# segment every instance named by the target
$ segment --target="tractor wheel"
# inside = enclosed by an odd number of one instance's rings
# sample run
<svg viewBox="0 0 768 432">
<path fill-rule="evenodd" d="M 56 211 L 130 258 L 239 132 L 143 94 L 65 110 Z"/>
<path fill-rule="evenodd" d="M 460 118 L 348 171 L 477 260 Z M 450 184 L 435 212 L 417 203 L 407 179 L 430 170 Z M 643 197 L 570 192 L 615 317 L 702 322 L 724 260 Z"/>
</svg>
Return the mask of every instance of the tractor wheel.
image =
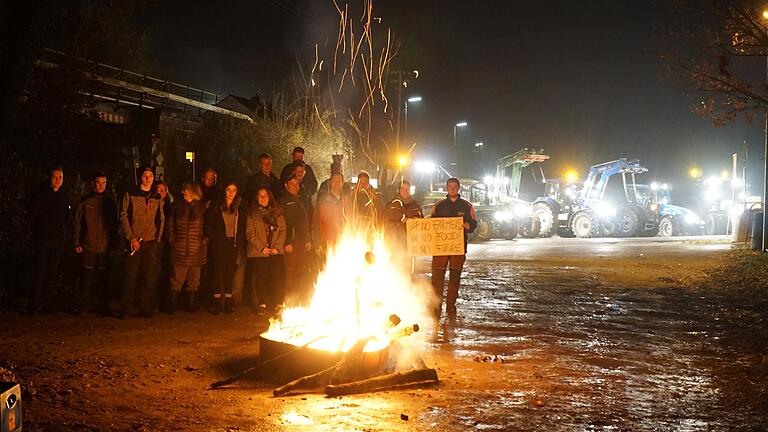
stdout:
<svg viewBox="0 0 768 432">
<path fill-rule="evenodd" d="M 584 211 L 586 212 L 577 213 L 573 218 L 571 222 L 571 227 L 576 237 L 581 238 L 592 238 L 597 237 L 599 230 L 599 222 L 592 213 Z"/>
<path fill-rule="evenodd" d="M 490 240 L 492 236 L 492 226 L 489 222 L 484 219 L 479 219 L 476 231 L 476 240 L 479 242 L 485 242 Z"/>
<path fill-rule="evenodd" d="M 669 237 L 678 236 L 682 234 L 680 226 L 679 221 L 675 220 L 672 216 L 664 216 L 659 223 L 659 236 L 664 237 Z"/>
<path fill-rule="evenodd" d="M 712 213 L 707 215 L 705 222 L 705 235 L 723 235 L 727 234 L 727 219 L 724 218 Z"/>
<path fill-rule="evenodd" d="M 616 234 L 620 237 L 636 237 L 640 231 L 639 228 L 638 215 L 630 208 L 625 207 L 618 210 L 615 226 Z"/>
<path fill-rule="evenodd" d="M 557 224 L 555 211 L 551 206 L 542 202 L 540 202 L 533 205 L 533 218 L 534 220 L 538 219 L 539 229 L 538 236 L 543 237 L 552 237 L 557 231 Z"/>
<path fill-rule="evenodd" d="M 538 217 L 534 214 L 531 218 L 524 221 L 520 226 L 518 232 L 521 237 L 528 238 L 535 238 L 540 236 L 540 221 Z"/>
</svg>

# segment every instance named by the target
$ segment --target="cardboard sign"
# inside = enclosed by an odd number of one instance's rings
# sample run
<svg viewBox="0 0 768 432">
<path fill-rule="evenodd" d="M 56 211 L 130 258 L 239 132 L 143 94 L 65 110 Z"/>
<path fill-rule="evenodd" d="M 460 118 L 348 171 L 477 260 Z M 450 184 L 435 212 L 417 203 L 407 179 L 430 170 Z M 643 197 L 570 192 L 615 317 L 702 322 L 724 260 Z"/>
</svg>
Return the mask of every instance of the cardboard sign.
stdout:
<svg viewBox="0 0 768 432">
<path fill-rule="evenodd" d="M 411 218 L 406 220 L 407 228 L 407 247 L 409 256 L 435 256 L 464 255 L 463 222 L 463 217 L 447 217 L 445 218 Z"/>
</svg>

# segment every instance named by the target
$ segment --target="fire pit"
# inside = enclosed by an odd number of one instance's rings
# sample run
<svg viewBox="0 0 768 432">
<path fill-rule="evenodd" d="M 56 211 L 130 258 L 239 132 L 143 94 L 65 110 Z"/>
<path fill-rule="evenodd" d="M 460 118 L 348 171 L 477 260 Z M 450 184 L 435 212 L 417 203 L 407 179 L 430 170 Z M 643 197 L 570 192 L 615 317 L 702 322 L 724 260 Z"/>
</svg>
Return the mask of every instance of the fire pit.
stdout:
<svg viewBox="0 0 768 432">
<path fill-rule="evenodd" d="M 260 346 L 259 359 L 262 363 L 281 357 L 279 361 L 268 363 L 266 367 L 262 369 L 262 377 L 272 382 L 285 382 L 320 371 L 325 370 L 340 362 L 344 356 L 344 352 L 334 352 L 299 346 L 270 339 L 260 335 L 259 340 Z M 382 369 L 387 361 L 389 349 L 385 348 L 381 350 L 361 353 L 358 359 L 361 368 L 373 371 Z"/>
<path fill-rule="evenodd" d="M 260 335 L 260 363 L 239 375 L 213 384 L 214 388 L 235 382 L 247 374 L 258 371 L 262 377 L 275 382 L 286 383 L 274 390 L 275 396 L 281 396 L 296 390 L 305 391 L 323 388 L 328 395 L 336 395 L 372 391 L 414 384 L 431 384 L 438 382 L 436 372 L 427 368 L 414 348 L 414 334 L 419 331 L 418 323 L 428 318 L 431 289 L 425 286 L 417 286 L 398 261 L 391 259 L 379 236 L 371 246 L 366 235 L 345 234 L 334 250 L 329 251 L 324 270 L 318 275 L 312 300 L 309 305 L 284 308 L 278 318 L 271 320 L 268 331 Z"/>
</svg>

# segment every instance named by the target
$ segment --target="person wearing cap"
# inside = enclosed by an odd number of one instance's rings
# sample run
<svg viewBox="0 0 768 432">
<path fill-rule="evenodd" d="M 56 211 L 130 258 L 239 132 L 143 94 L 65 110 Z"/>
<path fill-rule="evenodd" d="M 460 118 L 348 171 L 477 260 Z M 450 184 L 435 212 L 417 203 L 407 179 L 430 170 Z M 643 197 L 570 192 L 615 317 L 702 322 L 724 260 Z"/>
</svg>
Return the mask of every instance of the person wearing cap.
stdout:
<svg viewBox="0 0 768 432">
<path fill-rule="evenodd" d="M 448 291 L 446 295 L 446 313 L 451 316 L 456 316 L 456 302 L 458 295 L 461 274 L 466 258 L 468 238 L 467 234 L 473 232 L 477 226 L 477 220 L 474 209 L 471 203 L 461 198 L 459 194 L 460 184 L 458 178 L 449 178 L 446 183 L 447 196 L 433 207 L 431 217 L 463 217 L 463 222 L 464 255 L 433 256 L 432 263 L 432 285 L 438 300 L 434 313 L 436 317 L 440 317 L 445 281 L 445 272 L 449 266 L 450 272 L 448 286 Z"/>
<path fill-rule="evenodd" d="M 317 192 L 318 186 L 317 179 L 311 166 L 304 161 L 304 156 L 305 152 L 303 147 L 298 146 L 293 149 L 292 156 L 292 162 L 283 167 L 280 177 L 280 184 L 284 185 L 290 176 L 294 173 L 295 166 L 302 162 L 304 165 L 307 173 L 302 181 L 302 184 L 311 198 Z"/>
<path fill-rule="evenodd" d="M 135 310 L 134 304 L 138 303 L 138 312 L 141 316 L 148 317 L 154 314 L 157 281 L 158 261 L 157 253 L 158 245 L 165 223 L 164 213 L 161 208 L 162 203 L 160 197 L 153 187 L 154 173 L 151 167 L 145 166 L 140 169 L 141 178 L 138 187 L 125 193 L 122 199 L 120 209 L 120 223 L 125 237 L 129 244 L 125 260 L 125 271 L 122 298 L 122 309 L 118 317 L 124 318 L 133 314 Z"/>
</svg>

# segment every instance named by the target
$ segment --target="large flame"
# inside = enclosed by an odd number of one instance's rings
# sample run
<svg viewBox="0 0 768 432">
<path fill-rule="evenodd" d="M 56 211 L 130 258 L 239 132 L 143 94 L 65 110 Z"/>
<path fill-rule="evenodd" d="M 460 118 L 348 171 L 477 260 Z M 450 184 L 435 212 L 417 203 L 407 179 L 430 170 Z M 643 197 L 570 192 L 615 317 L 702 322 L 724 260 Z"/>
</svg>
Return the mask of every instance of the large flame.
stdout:
<svg viewBox="0 0 768 432">
<path fill-rule="evenodd" d="M 307 344 L 311 348 L 329 351 L 348 351 L 358 340 L 371 338 L 364 351 L 375 351 L 385 348 L 397 331 L 403 327 L 426 322 L 431 291 L 423 284 L 414 283 L 402 263 L 402 257 L 393 260 L 380 235 L 376 237 L 371 248 L 366 236 L 345 232 L 334 250 L 329 251 L 325 268 L 318 276 L 313 297 L 308 306 L 286 308 L 279 319 L 271 320 L 269 330 L 261 336 L 269 339 L 299 346 Z M 399 315 L 403 323 L 394 330 L 388 323 L 391 314 Z"/>
</svg>

